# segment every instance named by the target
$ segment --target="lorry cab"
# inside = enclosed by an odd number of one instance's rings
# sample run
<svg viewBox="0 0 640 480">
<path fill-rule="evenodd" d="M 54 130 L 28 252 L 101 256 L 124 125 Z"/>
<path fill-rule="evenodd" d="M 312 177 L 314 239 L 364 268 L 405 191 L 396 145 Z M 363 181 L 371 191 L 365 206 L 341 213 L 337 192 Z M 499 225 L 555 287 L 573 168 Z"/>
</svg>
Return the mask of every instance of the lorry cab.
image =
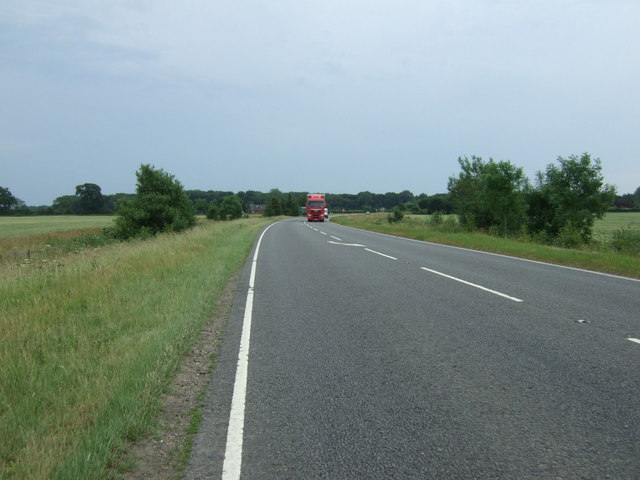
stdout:
<svg viewBox="0 0 640 480">
<path fill-rule="evenodd" d="M 307 219 L 308 222 L 317 221 L 323 222 L 327 216 L 328 211 L 325 200 L 325 194 L 308 194 L 307 197 L 306 207 Z"/>
</svg>

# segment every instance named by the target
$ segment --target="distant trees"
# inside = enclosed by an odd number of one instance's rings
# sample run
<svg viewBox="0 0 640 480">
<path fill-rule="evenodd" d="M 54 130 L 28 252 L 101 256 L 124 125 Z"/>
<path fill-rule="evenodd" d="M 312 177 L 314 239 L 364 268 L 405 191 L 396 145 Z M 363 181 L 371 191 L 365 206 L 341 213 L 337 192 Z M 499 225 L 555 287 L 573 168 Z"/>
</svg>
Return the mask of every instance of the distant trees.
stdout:
<svg viewBox="0 0 640 480">
<path fill-rule="evenodd" d="M 18 206 L 20 202 L 11 192 L 8 188 L 4 187 L 0 187 L 0 215 L 7 215 L 11 214 L 14 209 Z"/>
<path fill-rule="evenodd" d="M 150 236 L 162 232 L 178 232 L 195 225 L 196 221 L 194 206 L 187 196 L 180 182 L 171 174 L 147 164 L 143 164 L 136 174 L 137 179 L 136 194 L 134 199 L 121 201 L 115 223 L 114 233 L 116 237 L 124 239 L 139 236 Z"/>
<path fill-rule="evenodd" d="M 265 216 L 277 216 L 282 215 L 295 216 L 299 216 L 299 208 L 305 204 L 306 200 L 306 194 L 300 193 L 294 193 L 290 192 L 286 195 L 277 189 L 272 189 L 269 193 L 264 213 Z"/>
<path fill-rule="evenodd" d="M 101 214 L 104 210 L 105 200 L 101 192 L 100 186 L 92 183 L 87 183 L 76 186 L 76 195 L 78 198 L 78 213 L 83 214 Z"/>
<path fill-rule="evenodd" d="M 17 205 L 17 199 L 13 195 L 8 188 L 4 187 L 0 187 L 0 213 L 5 215 L 9 213 L 12 208 Z"/>
<path fill-rule="evenodd" d="M 229 195 L 220 201 L 212 201 L 209 206 L 206 215 L 208 219 L 226 221 L 241 218 L 244 212 L 242 200 L 236 195 Z"/>
</svg>

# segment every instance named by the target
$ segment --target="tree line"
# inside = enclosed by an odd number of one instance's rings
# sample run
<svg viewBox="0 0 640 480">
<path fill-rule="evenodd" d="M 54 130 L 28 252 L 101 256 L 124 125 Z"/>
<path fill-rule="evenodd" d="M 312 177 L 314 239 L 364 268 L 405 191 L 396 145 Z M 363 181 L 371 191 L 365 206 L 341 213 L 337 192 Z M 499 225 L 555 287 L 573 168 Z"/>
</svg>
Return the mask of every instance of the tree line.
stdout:
<svg viewBox="0 0 640 480">
<path fill-rule="evenodd" d="M 355 194 L 326 194 L 327 202 L 332 212 L 394 211 L 397 220 L 403 212 L 432 214 L 437 212 L 443 214 L 457 213 L 461 224 L 470 230 L 479 229 L 506 235 L 515 232 L 532 234 L 543 240 L 563 236 L 579 243 L 589 241 L 594 220 L 612 208 L 625 210 L 640 209 L 640 186 L 633 194 L 617 195 L 614 187 L 604 184 L 600 161 L 586 153 L 580 156 L 559 157 L 556 164 L 549 164 L 544 172 L 539 170 L 533 183 L 524 174 L 522 169 L 507 161 L 485 161 L 477 156 L 458 158 L 461 173 L 449 178 L 447 193 L 413 195 L 409 190 L 379 194 L 366 191 Z M 0 215 L 56 214 L 118 214 L 119 236 L 127 237 L 140 230 L 145 234 L 168 230 L 177 231 L 195 224 L 195 214 L 205 214 L 209 219 L 224 220 L 238 218 L 247 213 L 259 212 L 268 216 L 301 214 L 307 192 L 283 192 L 274 188 L 270 192 L 246 191 L 242 192 L 186 190 L 170 173 L 143 164 L 136 174 L 138 180 L 135 194 L 102 195 L 100 185 L 89 183 L 78 185 L 74 194 L 57 197 L 51 206 L 28 207 L 5 187 L 0 187 Z"/>
</svg>

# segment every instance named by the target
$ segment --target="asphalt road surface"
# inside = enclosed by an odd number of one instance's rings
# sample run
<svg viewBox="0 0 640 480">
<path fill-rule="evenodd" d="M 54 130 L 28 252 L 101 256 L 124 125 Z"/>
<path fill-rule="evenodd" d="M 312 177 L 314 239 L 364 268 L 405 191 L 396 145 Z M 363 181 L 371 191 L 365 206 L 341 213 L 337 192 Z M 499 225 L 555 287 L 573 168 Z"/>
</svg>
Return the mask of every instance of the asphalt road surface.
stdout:
<svg viewBox="0 0 640 480">
<path fill-rule="evenodd" d="M 640 281 L 370 233 L 327 222 L 308 224 L 300 218 L 275 223 L 263 235 L 245 270 L 222 344 L 186 479 L 303 479 L 640 479 Z"/>
</svg>

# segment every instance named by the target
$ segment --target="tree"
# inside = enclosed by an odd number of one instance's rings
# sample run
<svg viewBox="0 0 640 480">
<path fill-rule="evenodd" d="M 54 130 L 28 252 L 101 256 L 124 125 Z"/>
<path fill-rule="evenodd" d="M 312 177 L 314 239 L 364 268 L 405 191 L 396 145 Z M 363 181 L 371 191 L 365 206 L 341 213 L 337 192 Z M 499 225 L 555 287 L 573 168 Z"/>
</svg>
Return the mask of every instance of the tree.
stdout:
<svg viewBox="0 0 640 480">
<path fill-rule="evenodd" d="M 615 198 L 615 187 L 605 184 L 601 171 L 601 163 L 599 159 L 592 159 L 587 152 L 580 156 L 572 155 L 567 158 L 558 157 L 558 165 L 549 164 L 545 173 L 537 172 L 537 190 L 531 194 L 529 212 L 530 230 L 539 232 L 544 231 L 549 237 L 557 237 L 562 234 L 569 235 L 573 232 L 585 243 L 592 237 L 592 228 L 595 220 L 603 217 Z"/>
<path fill-rule="evenodd" d="M 223 220 L 231 220 L 241 218 L 243 211 L 243 205 L 242 201 L 237 195 L 231 195 L 224 198 L 220 210 L 220 218 Z"/>
<path fill-rule="evenodd" d="M 518 230 L 523 221 L 526 208 L 525 194 L 528 187 L 528 182 L 521 168 L 516 167 L 508 161 L 495 162 L 491 158 L 487 164 L 480 157 L 472 156 L 470 161 L 467 157 L 457 159 L 463 171 L 457 177 L 450 177 L 448 185 L 450 198 L 459 215 L 460 223 L 471 229 L 476 228 L 498 228 L 505 234 L 510 231 Z"/>
<path fill-rule="evenodd" d="M 9 215 L 15 207 L 19 206 L 19 200 L 15 197 L 13 195 L 8 188 L 0 187 L 0 215 Z"/>
<path fill-rule="evenodd" d="M 439 212 L 445 214 L 451 214 L 454 210 L 454 206 L 451 201 L 448 194 L 435 194 L 431 196 L 425 196 L 420 199 L 418 203 L 421 209 L 425 211 L 425 213 L 430 214 L 434 214 L 435 212 Z"/>
<path fill-rule="evenodd" d="M 92 183 L 84 183 L 86 184 L 76 186 L 76 195 L 78 198 L 78 212 L 81 214 L 98 214 L 103 213 L 104 210 L 105 200 L 101 192 L 101 188 L 97 185 Z"/>
<path fill-rule="evenodd" d="M 273 216 L 277 216 L 282 215 L 282 204 L 281 199 L 277 196 L 273 195 L 268 198 L 266 207 L 263 215 L 269 217 Z"/>
<path fill-rule="evenodd" d="M 124 200 L 120 202 L 115 231 L 116 236 L 120 238 L 128 238 L 138 236 L 148 236 L 163 232 L 178 232 L 194 226 L 196 222 L 194 207 L 184 190 L 180 182 L 176 180 L 174 176 L 161 169 L 156 169 L 151 165 L 143 164 L 136 174 L 137 178 L 136 197 L 132 200 Z"/>
<path fill-rule="evenodd" d="M 54 214 L 59 215 L 65 215 L 76 214 L 78 211 L 78 197 L 74 195 L 65 195 L 56 198 L 53 203 L 52 207 Z"/>
</svg>

